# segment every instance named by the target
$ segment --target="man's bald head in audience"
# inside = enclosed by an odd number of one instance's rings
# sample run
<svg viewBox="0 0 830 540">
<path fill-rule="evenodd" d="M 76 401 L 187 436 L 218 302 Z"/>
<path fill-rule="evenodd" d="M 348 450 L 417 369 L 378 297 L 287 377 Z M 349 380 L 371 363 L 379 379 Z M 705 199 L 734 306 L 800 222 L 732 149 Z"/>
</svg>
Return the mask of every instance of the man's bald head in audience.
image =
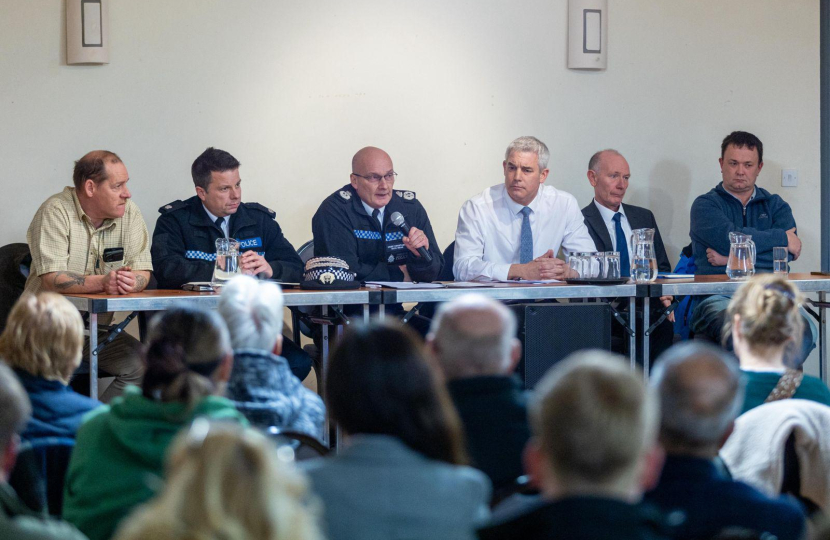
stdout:
<svg viewBox="0 0 830 540">
<path fill-rule="evenodd" d="M 517 323 L 512 311 L 499 302 L 478 294 L 467 294 L 440 306 L 433 320 L 428 340 L 430 347 L 448 380 L 480 376 L 505 375 L 512 372 L 521 352 L 521 346 L 516 337 Z"/>
<path fill-rule="evenodd" d="M 659 358 L 650 383 L 660 395 L 662 414 L 660 433 L 660 440 L 668 453 L 710 458 L 716 456 L 719 449 L 731 433 L 734 420 L 739 414 L 744 395 L 744 387 L 737 361 L 721 349 L 708 345 L 696 343 L 685 343 L 671 348 Z"/>
</svg>

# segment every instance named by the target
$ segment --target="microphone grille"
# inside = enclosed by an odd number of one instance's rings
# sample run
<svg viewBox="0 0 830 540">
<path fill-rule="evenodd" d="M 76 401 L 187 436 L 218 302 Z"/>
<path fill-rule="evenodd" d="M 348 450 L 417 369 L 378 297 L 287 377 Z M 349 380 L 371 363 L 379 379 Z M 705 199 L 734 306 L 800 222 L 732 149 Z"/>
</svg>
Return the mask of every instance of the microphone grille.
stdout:
<svg viewBox="0 0 830 540">
<path fill-rule="evenodd" d="M 400 212 L 395 212 L 391 214 L 391 222 L 397 226 L 401 226 L 405 221 L 405 219 Z"/>
</svg>

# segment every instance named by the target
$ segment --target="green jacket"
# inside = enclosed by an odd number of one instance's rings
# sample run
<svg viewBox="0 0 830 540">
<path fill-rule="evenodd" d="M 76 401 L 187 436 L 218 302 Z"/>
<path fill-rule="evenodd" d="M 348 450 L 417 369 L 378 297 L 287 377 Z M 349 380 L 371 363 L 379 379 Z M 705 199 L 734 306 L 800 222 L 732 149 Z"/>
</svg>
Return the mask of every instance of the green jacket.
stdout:
<svg viewBox="0 0 830 540">
<path fill-rule="evenodd" d="M 744 403 L 740 414 L 765 403 L 766 399 L 775 387 L 781 377 L 781 373 L 743 371 L 747 382 Z M 830 389 L 818 378 L 805 374 L 799 387 L 794 394 L 793 399 L 803 399 L 817 402 L 826 405 L 830 405 Z"/>
<path fill-rule="evenodd" d="M 29 540 L 83 540 L 87 539 L 78 530 L 66 523 L 48 517 L 42 514 L 32 511 L 21 502 L 12 488 L 6 482 L 0 482 L 0 539 Z"/>
<path fill-rule="evenodd" d="M 114 533 L 120 522 L 138 505 L 152 498 L 161 486 L 167 449 L 175 435 L 195 418 L 202 416 L 212 419 L 223 419 L 248 424 L 228 399 L 214 396 L 206 397 L 190 410 L 186 404 L 177 402 L 161 403 L 144 398 L 137 387 L 128 387 L 123 396 L 113 400 L 110 406 L 104 406 L 89 412 L 77 434 L 76 444 L 65 480 L 63 517 L 76 526 L 92 540 L 108 540 Z"/>
</svg>

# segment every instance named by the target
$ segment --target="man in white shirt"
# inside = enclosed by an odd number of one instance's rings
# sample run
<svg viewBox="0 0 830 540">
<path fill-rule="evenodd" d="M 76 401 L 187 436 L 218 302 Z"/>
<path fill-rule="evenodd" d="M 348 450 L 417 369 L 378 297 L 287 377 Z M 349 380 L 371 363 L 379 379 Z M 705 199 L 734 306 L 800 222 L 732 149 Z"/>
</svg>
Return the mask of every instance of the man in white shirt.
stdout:
<svg viewBox="0 0 830 540">
<path fill-rule="evenodd" d="M 546 145 L 535 137 L 519 137 L 508 146 L 503 164 L 504 183 L 493 186 L 464 203 L 460 211 L 455 239 L 454 276 L 457 281 L 486 280 L 518 280 L 563 279 L 568 272 L 567 263 L 555 257 L 561 246 L 566 252 L 594 252 L 596 248 L 586 227 L 576 199 L 570 194 L 544 184 L 549 172 L 547 166 L 550 154 Z"/>
</svg>

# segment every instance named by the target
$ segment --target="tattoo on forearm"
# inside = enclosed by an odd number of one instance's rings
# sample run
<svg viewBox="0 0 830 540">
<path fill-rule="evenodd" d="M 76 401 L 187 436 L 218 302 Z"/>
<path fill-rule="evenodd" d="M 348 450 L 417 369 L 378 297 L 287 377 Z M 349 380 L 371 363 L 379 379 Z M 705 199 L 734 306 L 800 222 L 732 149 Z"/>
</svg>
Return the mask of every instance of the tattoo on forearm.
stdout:
<svg viewBox="0 0 830 540">
<path fill-rule="evenodd" d="M 53 284 L 56 290 L 63 290 L 75 286 L 83 286 L 87 276 L 70 272 L 65 272 L 61 271 L 56 273 L 53 279 Z M 64 281 L 58 282 L 58 280 L 62 275 L 70 279 Z"/>
<path fill-rule="evenodd" d="M 140 291 L 144 289 L 146 287 L 147 283 L 147 278 L 144 276 L 139 274 L 137 275 L 136 276 L 136 284 L 134 288 L 135 291 Z"/>
</svg>

